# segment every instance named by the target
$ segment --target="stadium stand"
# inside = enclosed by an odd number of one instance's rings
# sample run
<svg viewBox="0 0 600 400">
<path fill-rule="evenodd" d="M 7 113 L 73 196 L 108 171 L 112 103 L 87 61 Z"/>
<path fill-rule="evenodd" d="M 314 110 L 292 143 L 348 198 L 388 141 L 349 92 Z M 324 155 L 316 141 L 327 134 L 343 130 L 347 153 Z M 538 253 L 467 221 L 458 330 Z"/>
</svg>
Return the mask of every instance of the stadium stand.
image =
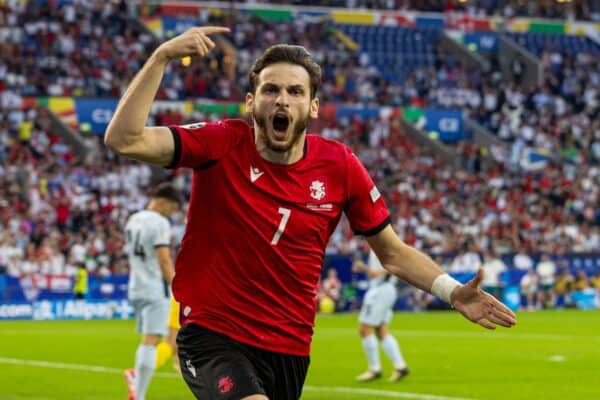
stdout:
<svg viewBox="0 0 600 400">
<path fill-rule="evenodd" d="M 371 9 L 436 12 L 463 12 L 479 16 L 500 16 L 509 18 L 517 16 L 571 20 L 600 20 L 600 6 L 597 2 L 586 0 L 565 1 L 545 0 L 523 0 L 519 1 L 509 0 L 484 0 L 480 1 L 456 0 L 347 0 L 303 1 L 297 0 L 290 3 L 298 5 L 306 5 Z M 267 3 L 282 4 L 290 4 L 279 0 L 268 0 Z"/>
<path fill-rule="evenodd" d="M 541 59 L 547 78 L 537 88 L 506 81 L 496 69 L 489 72 L 468 69 L 438 45 L 441 29 L 334 24 L 329 21 L 258 22 L 257 17 L 244 14 L 200 15 L 199 22 L 224 23 L 235 26 L 229 44 L 235 51 L 235 70 L 228 72 L 229 54 L 223 49 L 204 62 L 193 62 L 188 68 L 176 62 L 170 66 L 158 98 L 171 100 L 197 97 L 238 102 L 243 99 L 249 66 L 266 45 L 289 41 L 307 46 L 322 66 L 324 77 L 322 88 L 323 118 L 313 126 L 313 131 L 348 144 L 368 168 L 392 210 L 394 227 L 408 243 L 442 259 L 449 269 L 454 255 L 467 246 L 480 254 L 489 249 L 503 256 L 509 268 L 513 266 L 512 254 L 522 250 L 536 254 L 600 253 L 600 120 L 598 116 L 598 45 L 590 40 L 572 36 L 529 33 L 507 35 Z M 122 159 L 105 150 L 97 136 L 85 137 L 91 155 L 82 157 L 43 123 L 45 108 L 25 106 L 23 99 L 31 96 L 118 97 L 157 42 L 123 3 L 97 3 L 89 9 L 81 2 L 61 2 L 57 5 L 32 2 L 0 9 L 0 49 L 0 271 L 14 277 L 39 274 L 71 275 L 81 261 L 97 276 L 120 275 L 127 271 L 123 250 L 122 226 L 129 213 L 144 206 L 144 192 L 152 180 L 149 167 Z M 468 142 L 460 142 L 453 147 L 465 161 L 457 168 L 443 163 L 438 156 L 412 142 L 397 114 L 371 116 L 345 115 L 326 111 L 330 104 L 359 104 L 364 108 L 378 106 L 460 108 L 507 143 L 511 150 L 505 157 L 490 163 L 487 151 Z M 327 251 L 330 256 L 354 254 L 363 245 L 344 220 L 333 236 Z M 154 112 L 151 123 L 169 125 L 223 117 L 197 111 L 190 115 L 174 109 L 163 108 Z M 527 169 L 520 166 L 524 150 L 541 148 L 550 155 L 543 169 Z M 427 7 L 447 7 L 446 2 L 355 2 L 355 6 L 386 8 L 398 5 L 418 10 Z M 490 1 L 485 15 L 521 13 L 533 3 Z M 174 170 L 172 177 L 181 189 L 189 188 L 189 173 Z M 592 20 L 594 10 L 584 2 L 575 2 L 576 14 Z M 584 268 L 591 276 L 600 266 L 583 261 L 569 264 L 573 272 Z M 351 48 L 334 33 L 337 29 L 359 45 L 358 52 Z M 537 9 L 540 16 L 563 15 L 560 8 Z M 175 232 L 182 232 L 184 213 L 177 216 Z"/>
</svg>

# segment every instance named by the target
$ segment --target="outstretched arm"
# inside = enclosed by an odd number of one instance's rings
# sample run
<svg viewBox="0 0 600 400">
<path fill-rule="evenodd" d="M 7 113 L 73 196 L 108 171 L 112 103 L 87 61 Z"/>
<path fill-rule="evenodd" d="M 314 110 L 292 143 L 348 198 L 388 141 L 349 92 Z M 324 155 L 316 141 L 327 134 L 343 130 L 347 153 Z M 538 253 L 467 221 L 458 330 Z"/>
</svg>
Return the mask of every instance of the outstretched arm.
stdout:
<svg viewBox="0 0 600 400">
<path fill-rule="evenodd" d="M 124 156 L 148 163 L 165 166 L 172 161 L 174 146 L 172 135 L 167 127 L 145 127 L 152 103 L 160 85 L 166 66 L 169 61 L 187 56 L 206 56 L 215 46 L 214 42 L 207 36 L 212 34 L 229 32 L 229 28 L 208 26 L 207 27 L 191 28 L 184 33 L 160 45 L 154 52 L 134 79 L 121 99 L 105 134 L 104 140 L 106 145 L 114 151 Z"/>
<path fill-rule="evenodd" d="M 414 286 L 434 294 L 449 303 L 469 320 L 489 329 L 494 329 L 496 325 L 510 327 L 516 323 L 516 315 L 503 304 L 479 288 L 483 275 L 483 269 L 479 270 L 476 277 L 466 284 L 462 285 L 452 280 L 433 260 L 423 253 L 401 241 L 389 225 L 376 235 L 367 237 L 368 242 L 377 255 L 383 266 L 391 273 Z"/>
</svg>

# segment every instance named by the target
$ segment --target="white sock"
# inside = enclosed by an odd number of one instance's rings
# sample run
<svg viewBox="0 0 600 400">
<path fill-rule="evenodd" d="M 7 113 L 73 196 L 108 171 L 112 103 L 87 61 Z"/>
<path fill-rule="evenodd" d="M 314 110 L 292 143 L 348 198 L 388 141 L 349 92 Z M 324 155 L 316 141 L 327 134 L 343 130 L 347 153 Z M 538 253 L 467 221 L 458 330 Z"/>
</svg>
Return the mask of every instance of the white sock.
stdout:
<svg viewBox="0 0 600 400">
<path fill-rule="evenodd" d="M 368 364 L 371 371 L 377 372 L 381 371 L 380 359 L 378 346 L 376 337 L 373 333 L 361 339 L 362 341 L 363 349 L 367 358 Z"/>
<path fill-rule="evenodd" d="M 136 353 L 135 369 L 136 375 L 135 385 L 136 393 L 136 400 L 144 400 L 149 385 L 155 368 L 157 350 L 155 346 L 141 344 L 138 347 Z"/>
<path fill-rule="evenodd" d="M 396 339 L 392 334 L 388 334 L 381 342 L 383 349 L 386 354 L 390 359 L 396 369 L 403 369 L 407 367 L 407 365 L 401 353 L 400 348 Z"/>
</svg>

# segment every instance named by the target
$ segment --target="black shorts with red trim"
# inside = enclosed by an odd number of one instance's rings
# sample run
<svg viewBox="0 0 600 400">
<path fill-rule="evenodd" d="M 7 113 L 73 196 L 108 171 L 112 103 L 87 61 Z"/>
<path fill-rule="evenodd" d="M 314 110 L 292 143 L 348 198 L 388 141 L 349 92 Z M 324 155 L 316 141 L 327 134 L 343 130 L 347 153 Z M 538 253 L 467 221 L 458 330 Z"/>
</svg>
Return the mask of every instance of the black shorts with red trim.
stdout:
<svg viewBox="0 0 600 400">
<path fill-rule="evenodd" d="M 310 361 L 309 357 L 296 356 L 272 352 L 244 344 L 234 340 L 223 334 L 217 333 L 195 324 L 187 324 L 181 328 L 177 337 L 178 351 L 182 374 L 188 386 L 197 399 L 210 400 L 238 400 L 251 395 L 262 394 L 273 400 L 296 400 L 300 397 Z"/>
</svg>

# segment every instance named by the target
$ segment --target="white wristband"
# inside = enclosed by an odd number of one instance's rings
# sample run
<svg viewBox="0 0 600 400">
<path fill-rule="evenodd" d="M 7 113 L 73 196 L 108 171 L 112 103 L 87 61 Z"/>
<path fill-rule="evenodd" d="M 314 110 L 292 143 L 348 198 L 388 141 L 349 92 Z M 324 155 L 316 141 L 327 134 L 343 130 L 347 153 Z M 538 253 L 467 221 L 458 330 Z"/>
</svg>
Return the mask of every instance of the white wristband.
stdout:
<svg viewBox="0 0 600 400">
<path fill-rule="evenodd" d="M 451 292 L 457 287 L 462 284 L 447 274 L 442 274 L 435 278 L 431 288 L 431 293 L 447 303 L 451 303 L 450 298 Z"/>
</svg>

